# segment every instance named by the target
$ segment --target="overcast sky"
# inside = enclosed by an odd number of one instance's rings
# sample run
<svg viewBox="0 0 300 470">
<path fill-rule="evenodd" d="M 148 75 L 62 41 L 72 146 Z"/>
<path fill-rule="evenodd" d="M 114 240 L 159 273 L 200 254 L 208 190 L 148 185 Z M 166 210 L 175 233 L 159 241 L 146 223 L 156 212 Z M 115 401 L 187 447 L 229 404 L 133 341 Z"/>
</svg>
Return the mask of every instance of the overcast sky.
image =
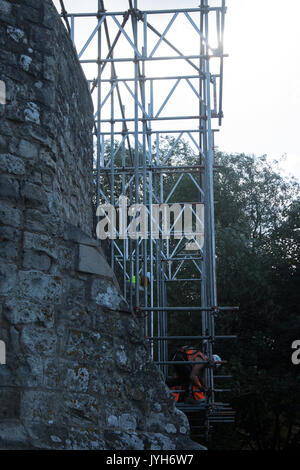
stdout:
<svg viewBox="0 0 300 470">
<path fill-rule="evenodd" d="M 226 17 L 225 40 L 225 51 L 230 56 L 225 59 L 224 78 L 224 118 L 222 127 L 217 136 L 216 143 L 221 150 L 228 152 L 241 152 L 259 155 L 267 154 L 270 159 L 277 159 L 286 153 L 286 160 L 281 164 L 283 172 L 294 175 L 300 180 L 300 119 L 299 115 L 300 105 L 300 30 L 299 26 L 300 12 L 300 0 L 231 0 L 227 0 L 228 11 Z M 199 6 L 199 0 L 139 0 L 140 9 L 194 7 Z M 97 0 L 64 0 L 67 11 L 96 11 Z M 105 8 L 116 11 L 126 9 L 128 4 L 128 0 L 105 0 Z M 186 45 L 184 32 L 182 29 L 182 46 Z M 210 0 L 210 5 L 219 4 L 219 0 Z M 77 32 L 85 33 L 83 25 Z M 59 0 L 54 0 L 55 5 L 59 6 Z M 91 26 L 86 26 L 87 31 L 91 31 Z"/>
<path fill-rule="evenodd" d="M 218 136 L 218 144 L 222 150 L 258 154 L 266 154 L 271 158 L 277 158 L 284 154 L 288 156 L 283 168 L 300 179 L 300 85 L 299 81 L 300 73 L 300 0 L 227 0 L 228 9 L 226 29 L 225 48 L 229 54 L 225 67 L 224 112 L 225 117 L 221 131 Z"/>
</svg>

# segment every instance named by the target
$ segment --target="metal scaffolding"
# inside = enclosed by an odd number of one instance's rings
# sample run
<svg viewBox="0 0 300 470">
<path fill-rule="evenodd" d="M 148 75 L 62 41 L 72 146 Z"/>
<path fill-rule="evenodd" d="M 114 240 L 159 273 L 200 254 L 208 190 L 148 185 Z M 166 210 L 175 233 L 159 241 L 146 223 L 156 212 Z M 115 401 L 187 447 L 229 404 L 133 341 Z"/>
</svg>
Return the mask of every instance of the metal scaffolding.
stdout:
<svg viewBox="0 0 300 470">
<path fill-rule="evenodd" d="M 137 212 L 129 216 L 129 222 L 119 221 L 115 239 L 110 240 L 111 265 L 123 274 L 122 290 L 130 308 L 144 317 L 144 328 L 152 356 L 164 373 L 169 374 L 168 345 L 172 340 L 198 341 L 209 362 L 212 358 L 215 341 L 233 337 L 215 336 L 215 315 L 230 308 L 218 307 L 216 284 L 213 182 L 214 160 L 214 137 L 219 128 L 213 128 L 213 119 L 220 126 L 222 121 L 223 69 L 223 40 L 226 9 L 225 0 L 212 0 L 213 5 L 209 5 L 207 0 L 187 0 L 185 4 L 201 3 L 183 8 L 158 9 L 159 2 L 155 0 L 117 0 L 106 2 L 99 0 L 86 1 L 87 12 L 74 11 L 71 0 L 60 0 L 61 12 L 87 77 L 95 106 L 95 145 L 94 168 L 96 206 L 106 204 L 120 210 L 121 196 L 125 198 L 129 208 L 141 204 L 146 207 L 149 220 L 146 237 L 133 238 L 121 236 L 122 223 L 127 229 Z M 215 394 L 224 389 L 216 388 L 213 367 L 207 367 L 207 392 L 205 402 L 198 406 L 179 405 L 186 413 L 201 409 L 206 409 L 205 430 L 212 422 L 233 421 L 229 406 L 216 400 Z M 195 282 L 199 289 L 199 307 L 168 306 L 167 283 Z M 168 313 L 175 311 L 192 312 L 199 315 L 199 329 L 194 336 L 168 336 Z M 180 209 L 170 226 L 169 235 L 165 233 L 164 221 L 159 219 L 157 232 L 152 228 L 153 212 L 158 205 L 162 210 L 176 203 Z M 176 223 L 187 207 L 189 215 L 201 230 L 193 235 L 178 231 Z M 197 195 L 196 201 L 181 201 L 175 198 L 181 184 L 187 184 L 186 177 Z M 174 155 L 182 143 L 188 143 L 197 163 L 190 164 Z M 198 274 L 186 276 L 190 271 L 189 265 Z M 122 3 L 122 11 L 110 10 Z M 196 205 L 201 208 L 202 218 L 196 211 Z"/>
</svg>

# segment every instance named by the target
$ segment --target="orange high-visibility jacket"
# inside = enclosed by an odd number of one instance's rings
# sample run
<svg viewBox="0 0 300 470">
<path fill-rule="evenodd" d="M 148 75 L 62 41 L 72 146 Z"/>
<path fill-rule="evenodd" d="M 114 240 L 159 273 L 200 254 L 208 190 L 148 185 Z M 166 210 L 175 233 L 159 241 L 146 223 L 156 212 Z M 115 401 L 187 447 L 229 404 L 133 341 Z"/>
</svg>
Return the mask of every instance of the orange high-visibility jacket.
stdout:
<svg viewBox="0 0 300 470">
<path fill-rule="evenodd" d="M 183 350 L 186 352 L 189 361 L 205 360 L 205 355 L 204 357 L 203 353 L 198 350 L 197 350 L 190 348 L 191 349 L 187 349 Z M 197 385 L 194 384 L 192 388 L 193 398 L 196 400 L 200 400 L 205 398 L 205 396 L 204 392 L 201 392 L 197 390 L 202 386 L 198 377 L 196 377 Z M 174 395 L 175 401 L 178 402 L 180 397 L 180 392 L 175 392 Z M 174 386 L 176 387 L 171 387 L 171 390 L 183 390 L 182 386 Z"/>
</svg>

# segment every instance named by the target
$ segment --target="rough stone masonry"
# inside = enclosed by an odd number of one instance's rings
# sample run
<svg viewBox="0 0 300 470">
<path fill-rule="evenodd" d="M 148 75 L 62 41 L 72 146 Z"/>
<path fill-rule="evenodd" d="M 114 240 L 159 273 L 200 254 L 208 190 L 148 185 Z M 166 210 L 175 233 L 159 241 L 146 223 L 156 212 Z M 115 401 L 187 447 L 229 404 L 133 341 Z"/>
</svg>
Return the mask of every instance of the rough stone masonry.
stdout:
<svg viewBox="0 0 300 470">
<path fill-rule="evenodd" d="M 0 0 L 0 80 L 5 83 L 6 104 L 0 104 L 0 238 L 0 338 L 6 345 L 6 364 L 0 365 L 0 449 L 202 449 L 189 439 L 189 424 L 184 414 L 178 411 L 160 373 L 150 359 L 146 345 L 141 336 L 138 321 L 131 313 L 126 313 L 116 278 L 106 261 L 98 241 L 92 238 L 92 142 L 93 108 L 86 81 L 69 37 L 51 1 L 47 0 Z"/>
</svg>

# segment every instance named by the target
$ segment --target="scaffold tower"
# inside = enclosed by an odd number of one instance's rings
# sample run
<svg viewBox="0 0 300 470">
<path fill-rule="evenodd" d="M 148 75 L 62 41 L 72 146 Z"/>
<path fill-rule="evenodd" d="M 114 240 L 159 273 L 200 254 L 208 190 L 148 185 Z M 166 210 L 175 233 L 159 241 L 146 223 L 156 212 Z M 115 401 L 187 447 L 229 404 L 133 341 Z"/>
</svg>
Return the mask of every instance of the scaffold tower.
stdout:
<svg viewBox="0 0 300 470">
<path fill-rule="evenodd" d="M 122 204 L 129 208 L 127 220 L 120 218 L 109 248 L 112 268 L 121 273 L 123 294 L 131 310 L 143 318 L 145 336 L 153 359 L 167 377 L 170 365 L 169 354 L 172 341 L 180 341 L 184 344 L 199 343 L 208 363 L 212 359 L 215 342 L 232 337 L 215 335 L 215 318 L 219 311 L 233 310 L 233 307 L 219 307 L 217 301 L 213 181 L 215 138 L 223 119 L 222 102 L 223 91 L 224 31 L 226 9 L 225 0 L 195 0 L 161 2 L 157 0 L 87 0 L 84 4 L 70 0 L 56 0 L 56 4 L 67 27 L 88 81 L 94 104 L 94 164 L 95 198 L 98 220 L 103 213 L 99 211 L 99 205 L 114 208 L 119 216 Z M 216 395 L 219 391 L 214 380 L 225 377 L 214 375 L 214 368 L 210 365 L 207 369 L 205 401 L 197 405 L 177 404 L 186 413 L 205 412 L 204 428 L 207 433 L 211 424 L 217 422 L 233 422 L 233 412 L 227 404 L 217 400 Z M 168 300 L 168 285 L 174 285 L 178 290 L 182 281 L 194 283 L 199 291 L 199 306 L 171 306 Z M 170 313 L 179 312 L 197 314 L 199 328 L 192 336 L 168 335 Z M 136 238 L 123 235 L 137 219 L 141 205 L 145 208 L 146 229 Z M 192 150 L 195 159 L 190 163 L 173 155 L 183 142 Z M 194 186 L 196 201 L 181 201 L 179 197 L 181 184 Z M 193 231 L 186 232 L 178 224 L 182 219 L 190 220 Z M 152 223 L 154 214 L 158 214 L 156 227 Z M 189 276 L 189 265 L 195 274 Z"/>
</svg>

